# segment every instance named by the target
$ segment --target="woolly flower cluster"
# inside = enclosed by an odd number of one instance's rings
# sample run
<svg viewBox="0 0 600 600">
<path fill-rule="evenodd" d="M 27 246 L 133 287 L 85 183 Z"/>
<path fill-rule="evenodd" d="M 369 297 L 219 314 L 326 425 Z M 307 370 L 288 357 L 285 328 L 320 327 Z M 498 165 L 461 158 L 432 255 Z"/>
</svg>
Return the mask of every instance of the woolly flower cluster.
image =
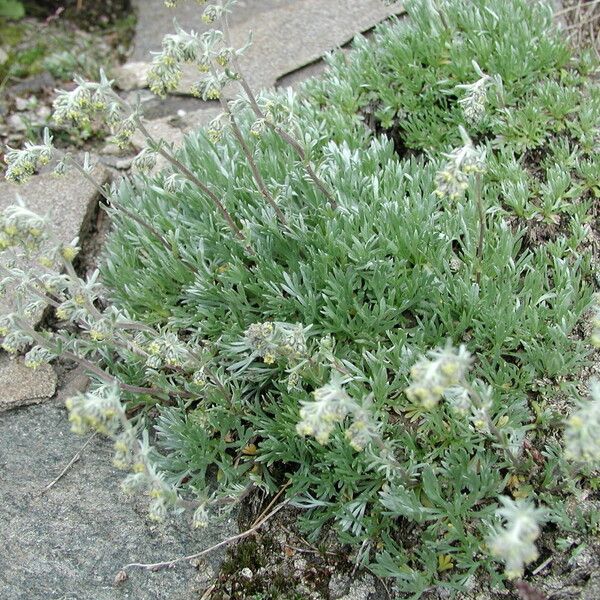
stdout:
<svg viewBox="0 0 600 600">
<path fill-rule="evenodd" d="M 76 76 L 74 80 L 78 87 L 70 91 L 59 90 L 53 105 L 54 110 L 53 119 L 57 124 L 66 123 L 79 127 L 89 126 L 93 121 L 102 123 L 110 128 L 114 135 L 114 142 L 120 147 L 125 147 L 129 142 L 136 129 L 137 110 L 125 118 L 124 111 L 125 104 L 112 89 L 112 83 L 101 69 L 99 82 L 90 82 Z M 64 169 L 64 165 L 59 165 L 56 171 L 60 174 Z M 85 170 L 89 170 L 88 159 L 86 158 Z"/>
<path fill-rule="evenodd" d="M 444 394 L 450 389 L 460 384 L 470 367 L 472 359 L 470 354 L 462 344 L 458 349 L 448 346 L 443 349 L 431 350 L 426 357 L 422 358 L 412 367 L 410 372 L 411 382 L 406 391 L 407 397 L 412 401 L 417 401 L 424 407 L 428 409 L 432 408 L 438 404 Z"/>
<path fill-rule="evenodd" d="M 329 383 L 313 391 L 314 401 L 303 402 L 300 412 L 301 421 L 296 426 L 297 433 L 302 436 L 313 436 L 321 444 L 326 444 L 336 424 L 341 423 L 354 407 L 354 402 L 343 388 L 343 381 L 339 375 L 333 375 Z"/>
<path fill-rule="evenodd" d="M 545 511 L 534 507 L 530 502 L 523 500 L 515 501 L 507 497 L 499 497 L 503 507 L 497 510 L 496 514 L 505 520 L 504 526 L 496 530 L 487 542 L 493 556 L 497 557 L 505 563 L 505 574 L 510 580 L 523 575 L 524 567 L 538 558 L 538 552 L 534 542 L 540 534 L 540 524 L 544 519 Z"/>
<path fill-rule="evenodd" d="M 472 63 L 477 74 L 480 78 L 475 82 L 471 84 L 462 84 L 455 87 L 466 91 L 465 95 L 459 102 L 462 108 L 465 119 L 470 125 L 476 125 L 481 122 L 485 114 L 488 91 L 490 87 L 495 86 L 501 89 L 502 81 L 499 76 L 492 77 L 484 73 L 474 60 Z"/>
<path fill-rule="evenodd" d="M 53 104 L 54 111 L 53 118 L 56 123 L 68 123 L 79 127 L 89 125 L 93 120 L 100 118 L 112 127 L 121 121 L 121 104 L 112 90 L 112 81 L 108 80 L 104 72 L 100 70 L 100 82 L 87 81 L 77 76 L 73 77 L 77 87 L 71 91 L 59 90 Z"/>
<path fill-rule="evenodd" d="M 600 381 L 593 381 L 590 388 L 591 399 L 581 405 L 579 409 L 569 418 L 565 435 L 565 455 L 570 460 L 585 463 L 594 468 L 600 466 Z"/>
<path fill-rule="evenodd" d="M 600 297 L 597 297 L 598 303 L 594 310 L 591 321 L 592 328 L 591 339 L 591 343 L 595 348 L 600 348 Z"/>
<path fill-rule="evenodd" d="M 41 144 L 33 144 L 27 141 L 24 148 L 19 150 L 8 147 L 4 159 L 7 166 L 5 177 L 7 180 L 16 183 L 21 183 L 25 181 L 35 173 L 40 168 L 48 164 L 52 156 L 53 149 L 52 144 L 52 137 L 46 127 L 43 134 L 43 140 Z"/>
<path fill-rule="evenodd" d="M 19 328 L 17 323 L 15 321 L 15 314 L 11 313 L 0 318 L 0 336 L 2 339 L 2 343 L 0 347 L 9 354 L 16 354 L 24 350 L 33 343 L 33 339 Z"/>
<path fill-rule="evenodd" d="M 123 412 L 120 400 L 120 391 L 116 385 L 105 384 L 83 394 L 79 394 L 66 400 L 65 404 L 69 412 L 69 420 L 72 425 L 72 431 L 82 435 L 90 429 L 106 435 L 113 434 L 119 429 L 122 423 L 121 419 Z"/>
<path fill-rule="evenodd" d="M 156 370 L 166 367 L 171 368 L 176 368 L 184 366 L 190 360 L 190 354 L 188 348 L 178 337 L 175 333 L 167 332 L 156 337 L 148 344 L 146 349 L 148 354 L 146 365 L 149 369 Z"/>
<path fill-rule="evenodd" d="M 306 337 L 306 329 L 300 324 L 291 324 L 283 322 L 265 322 L 250 325 L 244 335 L 244 343 L 252 352 L 254 356 L 261 357 L 266 364 L 273 364 L 279 360 L 296 361 L 305 356 L 307 352 Z"/>
<path fill-rule="evenodd" d="M 366 448 L 373 440 L 379 436 L 379 430 L 377 422 L 372 416 L 372 414 L 367 405 L 360 407 L 356 405 L 353 410 L 353 421 L 349 428 L 345 431 L 345 435 L 349 443 L 355 450 L 360 452 Z"/>
<path fill-rule="evenodd" d="M 466 190 L 468 188 L 471 175 L 485 172 L 485 149 L 478 148 L 473 145 L 464 128 L 460 127 L 460 131 L 463 142 L 463 146 L 446 155 L 445 153 L 446 163 L 436 175 L 435 181 L 436 185 L 435 194 L 441 198 L 447 198 L 451 200 L 457 200 L 463 197 Z"/>
<path fill-rule="evenodd" d="M 53 352 L 41 346 L 33 346 L 27 353 L 25 356 L 25 366 L 34 370 L 40 367 L 41 365 L 49 363 L 57 357 Z"/>
<path fill-rule="evenodd" d="M 165 481 L 164 476 L 156 469 L 150 456 L 152 450 L 148 438 L 148 433 L 144 430 L 141 440 L 136 441 L 135 456 L 132 466 L 132 473 L 127 476 L 122 484 L 123 491 L 128 494 L 132 494 L 138 491 L 144 491 L 150 499 L 148 516 L 152 521 L 159 522 L 163 521 L 167 515 L 169 508 L 174 508 L 178 502 L 177 490 Z M 124 439 L 123 450 L 127 444 L 128 440 Z M 115 447 L 119 440 L 118 437 Z"/>
<path fill-rule="evenodd" d="M 20 246 L 27 250 L 32 250 L 37 249 L 46 236 L 46 227 L 48 220 L 33 212 L 21 204 L 14 204 L 7 207 L 0 215 L 0 251 L 4 250 L 10 247 Z"/>
<path fill-rule="evenodd" d="M 216 46 L 222 42 L 223 37 L 221 32 L 211 30 L 200 35 L 194 31 L 187 32 L 176 25 L 176 32 L 163 38 L 161 52 L 155 53 L 148 79 L 151 91 L 158 96 L 164 97 L 167 93 L 176 89 L 182 77 L 182 63 L 194 63 L 200 73 L 207 73 L 211 68 L 210 60 L 214 57 L 218 64 L 227 64 L 233 53 L 232 49 L 224 49 L 216 50 Z M 221 88 L 227 78 L 216 77 L 211 75 L 193 86 L 192 93 L 207 99 L 219 99 Z M 210 13 L 210 19 L 217 18 L 221 14 L 217 8 L 210 5 L 205 8 L 205 15 Z"/>
</svg>

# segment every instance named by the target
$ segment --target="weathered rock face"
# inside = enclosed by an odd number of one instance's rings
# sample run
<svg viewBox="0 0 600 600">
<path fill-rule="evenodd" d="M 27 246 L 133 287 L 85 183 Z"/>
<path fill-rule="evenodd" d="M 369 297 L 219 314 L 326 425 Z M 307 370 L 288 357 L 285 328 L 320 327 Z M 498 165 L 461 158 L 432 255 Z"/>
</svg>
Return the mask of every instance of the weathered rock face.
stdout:
<svg viewBox="0 0 600 600">
<path fill-rule="evenodd" d="M 8 356 L 0 353 L 0 412 L 25 405 L 38 403 L 53 396 L 56 390 L 57 378 L 55 371 L 50 365 L 42 365 L 34 370 L 24 366 L 22 358 L 10 360 Z"/>
</svg>

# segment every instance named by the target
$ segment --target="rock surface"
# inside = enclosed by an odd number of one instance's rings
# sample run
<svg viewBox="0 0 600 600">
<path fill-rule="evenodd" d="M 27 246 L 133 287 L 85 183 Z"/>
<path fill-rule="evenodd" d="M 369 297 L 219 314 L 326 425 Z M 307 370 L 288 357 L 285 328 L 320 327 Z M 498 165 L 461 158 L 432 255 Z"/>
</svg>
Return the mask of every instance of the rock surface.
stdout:
<svg viewBox="0 0 600 600">
<path fill-rule="evenodd" d="M 3 181 L 0 184 L 0 212 L 19 198 L 29 209 L 41 215 L 48 215 L 50 220 L 50 229 L 62 243 L 69 243 L 76 237 L 83 238 L 90 226 L 98 208 L 98 191 L 87 179 L 72 170 L 66 176 L 60 178 L 50 173 L 34 176 L 25 184 L 17 185 Z M 5 297 L 0 299 L 0 315 L 15 310 L 15 295 L 9 290 Z M 98 183 L 103 184 L 108 180 L 108 172 L 99 165 L 94 170 L 92 175 Z M 43 310 L 31 317 L 32 324 L 37 324 L 41 318 Z M 0 255 L 0 264 L 8 258 L 4 255 Z M 32 266 L 25 262 L 20 265 L 24 268 Z"/>
<path fill-rule="evenodd" d="M 53 396 L 56 390 L 57 378 L 55 371 L 50 365 L 42 365 L 34 370 L 25 366 L 22 359 L 10 360 L 8 356 L 2 353 L 0 357 L 0 412 L 10 409 L 30 404 L 38 403 Z"/>
<path fill-rule="evenodd" d="M 150 62 L 135 61 L 126 63 L 114 69 L 113 74 L 116 86 L 123 91 L 129 91 L 146 87 L 147 85 L 147 76 L 150 69 Z"/>
<path fill-rule="evenodd" d="M 222 554 L 212 554 L 195 568 L 185 561 L 172 569 L 155 572 L 129 569 L 126 580 L 115 586 L 115 577 L 124 565 L 131 562 L 152 562 L 184 556 L 206 548 L 237 532 L 232 522 L 205 530 L 192 530 L 184 516 L 174 524 L 155 525 L 146 519 L 144 505 L 136 506 L 123 495 L 119 487 L 123 474 L 111 466 L 111 443 L 102 439 L 94 439 L 83 451 L 81 457 L 54 486 L 41 495 L 42 490 L 54 480 L 86 441 L 71 433 L 63 407 L 64 397 L 60 396 L 55 401 L 0 414 L 0 574 L 0 597 L 4 600 L 188 600 L 199 597 L 220 563 Z"/>
</svg>

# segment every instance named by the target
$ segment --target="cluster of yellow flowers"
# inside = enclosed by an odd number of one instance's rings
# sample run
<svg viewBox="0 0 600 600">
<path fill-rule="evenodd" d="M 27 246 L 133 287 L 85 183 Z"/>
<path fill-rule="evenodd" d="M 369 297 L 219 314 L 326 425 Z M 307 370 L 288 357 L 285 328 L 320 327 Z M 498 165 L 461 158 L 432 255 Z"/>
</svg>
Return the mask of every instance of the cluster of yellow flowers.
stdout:
<svg viewBox="0 0 600 600">
<path fill-rule="evenodd" d="M 569 418 L 565 434 L 565 454 L 568 459 L 576 462 L 585 463 L 596 468 L 600 463 L 600 381 L 594 381 L 591 385 L 590 393 L 591 398 L 580 405 L 579 409 Z"/>
<path fill-rule="evenodd" d="M 306 355 L 307 350 L 305 333 L 306 329 L 300 324 L 291 324 L 283 322 L 272 322 L 268 321 L 263 323 L 256 323 L 249 326 L 245 333 L 244 342 L 254 355 L 261 357 L 266 364 L 275 364 L 278 360 L 297 361 Z"/>
<path fill-rule="evenodd" d="M 119 389 L 114 385 L 104 384 L 84 394 L 79 394 L 68 399 L 65 404 L 69 412 L 69 420 L 75 433 L 82 434 L 91 430 L 107 435 L 113 434 L 122 426 L 123 409 L 121 405 Z"/>
<path fill-rule="evenodd" d="M 445 155 L 446 163 L 436 175 L 436 189 L 434 193 L 441 198 L 447 198 L 454 201 L 462 198 L 469 185 L 471 175 L 483 173 L 485 169 L 485 151 L 474 146 L 463 127 L 459 127 L 463 142 L 463 146 Z"/>
<path fill-rule="evenodd" d="M 444 349 L 430 351 L 427 357 L 422 358 L 411 368 L 410 375 L 412 380 L 406 391 L 407 397 L 413 401 L 417 401 L 428 410 L 438 404 L 444 394 L 451 388 L 458 385 L 462 381 L 472 362 L 470 354 L 462 344 L 458 349 L 448 346 Z"/>
<path fill-rule="evenodd" d="M 47 128 L 44 128 L 43 140 L 41 144 L 33 144 L 30 142 L 26 142 L 23 149 L 13 149 L 8 146 L 4 159 L 7 166 L 7 170 L 5 176 L 6 179 L 15 183 L 22 183 L 28 179 L 40 168 L 49 163 L 53 153 L 52 138 Z"/>
<path fill-rule="evenodd" d="M 487 541 L 492 555 L 504 561 L 505 565 L 505 574 L 510 579 L 518 578 L 523 575 L 524 566 L 538 559 L 538 553 L 535 542 L 540 533 L 539 523 L 544 519 L 544 510 L 535 507 L 529 502 L 522 500 L 513 500 L 507 497 L 500 497 L 503 507 L 497 510 L 497 515 L 505 519 L 505 525 L 502 529 L 496 530 L 493 536 Z"/>
<path fill-rule="evenodd" d="M 321 444 L 327 443 L 336 424 L 343 421 L 354 405 L 353 401 L 344 389 L 341 378 L 334 375 L 329 383 L 313 391 L 314 401 L 304 402 L 300 411 L 301 420 L 296 427 L 297 433 L 302 436 L 313 436 Z"/>
</svg>

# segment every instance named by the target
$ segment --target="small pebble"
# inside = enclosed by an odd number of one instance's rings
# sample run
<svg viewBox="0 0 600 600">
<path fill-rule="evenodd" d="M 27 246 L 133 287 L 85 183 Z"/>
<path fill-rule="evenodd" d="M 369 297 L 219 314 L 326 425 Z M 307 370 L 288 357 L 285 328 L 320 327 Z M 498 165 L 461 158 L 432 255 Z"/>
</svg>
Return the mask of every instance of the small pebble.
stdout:
<svg viewBox="0 0 600 600">
<path fill-rule="evenodd" d="M 15 100 L 15 107 L 17 111 L 24 111 L 28 109 L 29 107 L 29 100 L 21 97 L 16 97 Z"/>
</svg>

